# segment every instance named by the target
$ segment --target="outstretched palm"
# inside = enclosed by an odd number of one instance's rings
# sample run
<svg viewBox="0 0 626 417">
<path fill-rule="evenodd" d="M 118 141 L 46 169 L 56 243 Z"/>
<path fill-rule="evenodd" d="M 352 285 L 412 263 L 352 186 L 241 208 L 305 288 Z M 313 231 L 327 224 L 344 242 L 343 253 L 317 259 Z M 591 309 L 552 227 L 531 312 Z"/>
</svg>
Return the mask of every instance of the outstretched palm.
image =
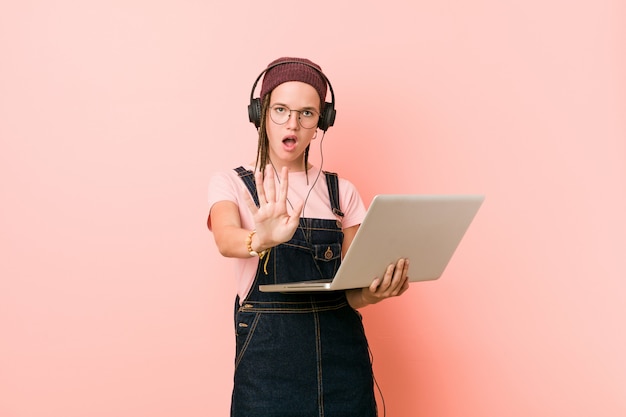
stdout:
<svg viewBox="0 0 626 417">
<path fill-rule="evenodd" d="M 284 242 L 290 240 L 298 226 L 300 214 L 302 209 L 302 202 L 293 207 L 293 212 L 290 214 L 287 209 L 288 177 L 288 169 L 283 167 L 280 174 L 280 185 L 278 195 L 276 192 L 274 169 L 269 164 L 265 169 L 264 177 L 261 172 L 256 172 L 255 177 L 258 197 L 259 199 L 259 208 L 248 196 L 247 203 L 255 223 L 257 237 L 268 247 L 272 247 Z"/>
</svg>

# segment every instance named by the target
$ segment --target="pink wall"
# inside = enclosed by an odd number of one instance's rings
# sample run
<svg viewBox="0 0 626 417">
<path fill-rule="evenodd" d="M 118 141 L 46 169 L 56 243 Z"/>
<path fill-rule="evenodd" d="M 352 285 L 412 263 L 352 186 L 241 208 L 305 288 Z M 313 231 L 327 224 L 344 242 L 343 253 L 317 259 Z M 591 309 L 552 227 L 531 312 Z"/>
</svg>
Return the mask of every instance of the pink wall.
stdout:
<svg viewBox="0 0 626 417">
<path fill-rule="evenodd" d="M 0 5 L 0 276 L 0 414 L 4 417 L 227 416 L 234 344 L 231 320 L 233 292 L 230 263 L 219 256 L 206 229 L 206 187 L 210 173 L 254 159 L 255 131 L 247 121 L 246 106 L 252 81 L 269 60 L 282 55 L 307 56 L 323 65 L 335 88 L 339 118 L 324 140 L 325 168 L 341 171 L 359 186 L 367 202 L 377 193 L 486 193 L 486 202 L 441 281 L 413 285 L 405 297 L 364 310 L 378 380 L 384 392 L 388 416 L 569 416 L 617 416 L 626 414 L 626 366 L 624 237 L 626 233 L 626 61 L 626 9 L 620 0 L 596 0 L 403 2 L 322 1 L 271 8 L 272 3 L 116 0 L 79 2 L 31 0 Z"/>
</svg>

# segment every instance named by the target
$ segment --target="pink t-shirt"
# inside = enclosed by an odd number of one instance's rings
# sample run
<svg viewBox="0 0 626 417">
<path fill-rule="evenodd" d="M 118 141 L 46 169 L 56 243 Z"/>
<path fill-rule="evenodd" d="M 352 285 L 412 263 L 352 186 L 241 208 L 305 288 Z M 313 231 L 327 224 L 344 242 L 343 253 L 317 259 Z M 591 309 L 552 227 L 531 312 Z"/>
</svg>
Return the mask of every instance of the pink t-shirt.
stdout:
<svg viewBox="0 0 626 417">
<path fill-rule="evenodd" d="M 294 172 L 289 174 L 289 183 L 288 200 L 293 204 L 305 201 L 305 205 L 301 217 L 325 219 L 335 219 L 341 222 L 343 229 L 358 225 L 362 222 L 366 211 L 363 201 L 352 183 L 345 179 L 339 177 L 339 197 L 341 210 L 344 214 L 343 219 L 332 212 L 328 195 L 328 189 L 325 176 L 317 167 L 312 167 L 308 172 L 308 184 L 305 172 Z M 210 180 L 208 197 L 209 209 L 217 202 L 226 200 L 234 202 L 238 206 L 242 227 L 251 230 L 255 229 L 254 221 L 244 198 L 244 193 L 248 193 L 244 183 L 234 170 L 216 173 Z M 237 293 L 243 302 L 253 283 L 259 260 L 256 256 L 248 258 L 235 258 L 235 272 L 237 281 Z M 244 165 L 246 169 L 254 171 L 254 166 Z M 211 221 L 209 212 L 209 229 L 211 229 Z M 277 191 L 280 185 L 276 182 Z M 291 208 L 288 202 L 288 209 L 290 212 Z"/>
</svg>

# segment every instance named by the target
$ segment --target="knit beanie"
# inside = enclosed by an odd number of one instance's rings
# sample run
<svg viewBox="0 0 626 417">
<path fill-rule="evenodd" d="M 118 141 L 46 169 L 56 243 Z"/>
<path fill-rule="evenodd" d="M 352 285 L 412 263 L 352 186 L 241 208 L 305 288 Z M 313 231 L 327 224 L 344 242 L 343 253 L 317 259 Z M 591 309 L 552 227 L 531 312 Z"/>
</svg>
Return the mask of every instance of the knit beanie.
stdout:
<svg viewBox="0 0 626 417">
<path fill-rule="evenodd" d="M 326 96 L 327 88 L 327 84 L 325 78 L 320 74 L 321 70 L 320 66 L 307 59 L 302 58 L 282 57 L 271 62 L 268 66 L 269 69 L 265 72 L 260 93 L 261 101 L 269 93 L 280 84 L 291 81 L 298 81 L 306 83 L 314 87 L 318 94 L 323 105 Z M 282 61 L 287 63 L 280 64 Z M 314 69 L 315 67 L 319 72 Z"/>
</svg>

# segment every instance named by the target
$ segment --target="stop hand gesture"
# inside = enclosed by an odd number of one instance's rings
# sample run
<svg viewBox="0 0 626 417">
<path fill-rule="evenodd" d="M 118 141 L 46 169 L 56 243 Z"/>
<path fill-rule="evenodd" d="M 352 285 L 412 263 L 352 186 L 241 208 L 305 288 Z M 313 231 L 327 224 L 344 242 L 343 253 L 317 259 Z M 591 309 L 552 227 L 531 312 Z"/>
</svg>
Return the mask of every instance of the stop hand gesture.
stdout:
<svg viewBox="0 0 626 417">
<path fill-rule="evenodd" d="M 272 165 L 266 165 L 264 175 L 259 171 L 255 173 L 256 186 L 259 202 L 258 208 L 247 191 L 245 194 L 248 207 L 253 216 L 257 239 L 256 246 L 264 250 L 288 241 L 292 238 L 299 224 L 299 220 L 303 205 L 301 201 L 294 206 L 291 214 L 287 211 L 288 178 L 288 167 L 283 167 L 280 174 L 278 195 L 276 194 L 275 173 Z"/>
</svg>

